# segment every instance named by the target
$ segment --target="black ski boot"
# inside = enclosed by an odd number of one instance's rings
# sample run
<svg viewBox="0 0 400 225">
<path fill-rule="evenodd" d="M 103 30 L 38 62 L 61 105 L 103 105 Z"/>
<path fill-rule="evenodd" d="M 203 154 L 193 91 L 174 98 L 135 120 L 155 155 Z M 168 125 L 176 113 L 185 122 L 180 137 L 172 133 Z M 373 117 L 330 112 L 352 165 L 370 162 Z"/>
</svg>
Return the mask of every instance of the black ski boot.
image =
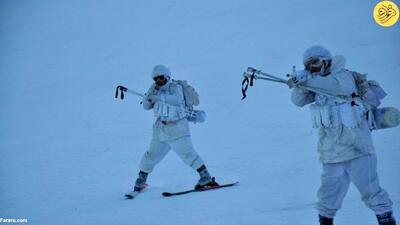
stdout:
<svg viewBox="0 0 400 225">
<path fill-rule="evenodd" d="M 195 189 L 198 190 L 205 188 L 219 186 L 219 185 L 216 181 L 215 183 L 215 178 L 210 176 L 210 175 L 205 165 L 203 165 L 197 170 L 198 174 L 199 172 L 200 178 L 198 182 L 195 186 Z"/>
<path fill-rule="evenodd" d="M 135 183 L 134 190 L 134 191 L 139 192 L 141 192 L 146 186 L 146 182 L 148 174 L 149 173 L 146 173 L 142 171 L 140 171 L 138 175 L 139 175 Z"/>
<path fill-rule="evenodd" d="M 319 216 L 319 221 L 320 225 L 333 225 L 333 218 L 330 218 L 324 217 L 320 215 Z"/>
<path fill-rule="evenodd" d="M 377 219 L 378 219 L 379 225 L 396 225 L 395 219 L 394 218 L 392 214 L 392 211 L 379 215 L 376 215 Z"/>
</svg>

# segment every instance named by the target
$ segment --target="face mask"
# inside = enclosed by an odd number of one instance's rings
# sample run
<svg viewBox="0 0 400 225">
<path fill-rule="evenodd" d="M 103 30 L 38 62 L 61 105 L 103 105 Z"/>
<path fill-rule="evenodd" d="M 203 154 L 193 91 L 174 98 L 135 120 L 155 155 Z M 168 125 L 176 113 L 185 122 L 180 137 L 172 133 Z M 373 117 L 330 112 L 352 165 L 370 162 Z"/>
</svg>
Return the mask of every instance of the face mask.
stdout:
<svg viewBox="0 0 400 225">
<path fill-rule="evenodd" d="M 155 80 L 156 85 L 160 87 L 166 84 L 168 80 L 166 78 L 164 75 L 160 75 L 153 78 L 154 82 Z"/>
</svg>

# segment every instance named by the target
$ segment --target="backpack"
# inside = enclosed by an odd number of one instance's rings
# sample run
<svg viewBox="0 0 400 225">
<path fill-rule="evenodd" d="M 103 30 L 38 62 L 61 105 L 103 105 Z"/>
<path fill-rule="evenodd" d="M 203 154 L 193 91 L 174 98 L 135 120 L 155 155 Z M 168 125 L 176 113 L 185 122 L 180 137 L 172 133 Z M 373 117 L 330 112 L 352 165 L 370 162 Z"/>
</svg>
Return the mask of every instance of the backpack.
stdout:
<svg viewBox="0 0 400 225">
<path fill-rule="evenodd" d="M 365 74 L 361 74 L 357 72 L 353 71 L 352 74 L 358 89 L 358 94 L 360 98 L 368 104 L 368 109 L 376 109 L 381 104 L 381 100 L 387 95 L 386 93 L 380 85 L 379 83 L 373 80 L 367 80 L 367 75 Z"/>
<path fill-rule="evenodd" d="M 381 105 L 381 100 L 387 95 L 379 83 L 373 80 L 367 80 L 367 75 L 356 72 L 352 72 L 355 82 L 357 86 L 360 98 L 365 102 L 364 106 L 367 110 L 366 114 L 366 118 L 370 129 L 373 130 L 389 128 L 395 127 L 400 124 L 400 111 L 393 107 L 389 107 L 377 108 Z"/>
<path fill-rule="evenodd" d="M 192 86 L 187 83 L 187 81 L 183 80 L 174 80 L 176 83 L 182 87 L 183 91 L 184 98 L 186 107 L 193 108 L 191 107 L 199 105 L 199 96 L 198 94 Z"/>
</svg>

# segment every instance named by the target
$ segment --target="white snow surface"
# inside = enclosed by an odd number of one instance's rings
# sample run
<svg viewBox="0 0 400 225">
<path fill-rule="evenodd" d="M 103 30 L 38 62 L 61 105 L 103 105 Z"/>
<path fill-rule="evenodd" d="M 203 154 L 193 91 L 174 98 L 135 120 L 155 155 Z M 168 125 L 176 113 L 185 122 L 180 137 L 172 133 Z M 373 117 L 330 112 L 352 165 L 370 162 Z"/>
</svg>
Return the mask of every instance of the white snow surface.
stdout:
<svg viewBox="0 0 400 225">
<path fill-rule="evenodd" d="M 279 225 L 317 225 L 316 196 L 320 181 L 321 167 L 316 149 L 317 132 L 312 130 L 308 107 L 298 108 L 291 103 L 289 89 L 281 84 L 256 80 L 254 87 L 249 89 L 247 99 L 240 101 L 242 74 L 249 65 L 284 78 L 294 65 L 301 68 L 303 50 L 315 44 L 326 46 L 334 54 L 344 54 L 347 60 L 347 68 L 368 74 L 369 78 L 379 81 L 388 94 L 382 105 L 400 108 L 400 24 L 387 28 L 379 27 L 372 18 L 373 8 L 378 1 L 352 0 L 305 1 L 221 0 L 188 1 L 122 0 L 118 1 L 104 0 L 66 1 L 39 0 L 33 1 L 1 0 L 0 8 L 0 218 L 27 218 L 28 224 L 197 225 Z M 198 174 L 187 166 L 172 152 L 159 164 L 149 178 L 149 188 L 134 200 L 124 200 L 123 194 L 131 189 L 136 178 L 140 158 L 149 145 L 153 120 L 152 113 L 142 109 L 139 98 L 128 94 L 123 101 L 114 98 L 116 86 L 121 84 L 143 93 L 152 84 L 151 75 L 152 66 L 161 63 L 169 65 L 173 78 L 188 80 L 201 95 L 200 108 L 208 113 L 207 123 L 191 125 L 193 143 L 212 174 L 221 183 L 240 181 L 240 185 L 229 188 L 168 198 L 160 196 L 163 191 L 177 191 L 192 188 L 198 178 Z M 378 170 L 382 187 L 388 191 L 394 203 L 394 213 L 400 220 L 400 127 L 385 130 L 375 131 L 373 135 L 378 157 Z M 377 223 L 373 212 L 364 205 L 356 188 L 352 185 L 334 222 L 340 225 L 373 225 Z"/>
</svg>

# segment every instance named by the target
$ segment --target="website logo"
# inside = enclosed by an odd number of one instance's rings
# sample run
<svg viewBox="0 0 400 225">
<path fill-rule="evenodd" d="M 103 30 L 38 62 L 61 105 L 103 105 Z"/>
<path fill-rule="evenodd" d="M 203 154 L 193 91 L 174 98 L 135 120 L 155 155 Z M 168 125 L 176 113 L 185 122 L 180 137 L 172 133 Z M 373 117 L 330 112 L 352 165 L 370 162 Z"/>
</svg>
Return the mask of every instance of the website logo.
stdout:
<svg viewBox="0 0 400 225">
<path fill-rule="evenodd" d="M 394 2 L 390 1 L 381 1 L 375 6 L 373 14 L 375 21 L 380 25 L 384 27 L 388 27 L 392 26 L 398 21 L 399 17 L 399 9 L 397 5 Z"/>
</svg>

